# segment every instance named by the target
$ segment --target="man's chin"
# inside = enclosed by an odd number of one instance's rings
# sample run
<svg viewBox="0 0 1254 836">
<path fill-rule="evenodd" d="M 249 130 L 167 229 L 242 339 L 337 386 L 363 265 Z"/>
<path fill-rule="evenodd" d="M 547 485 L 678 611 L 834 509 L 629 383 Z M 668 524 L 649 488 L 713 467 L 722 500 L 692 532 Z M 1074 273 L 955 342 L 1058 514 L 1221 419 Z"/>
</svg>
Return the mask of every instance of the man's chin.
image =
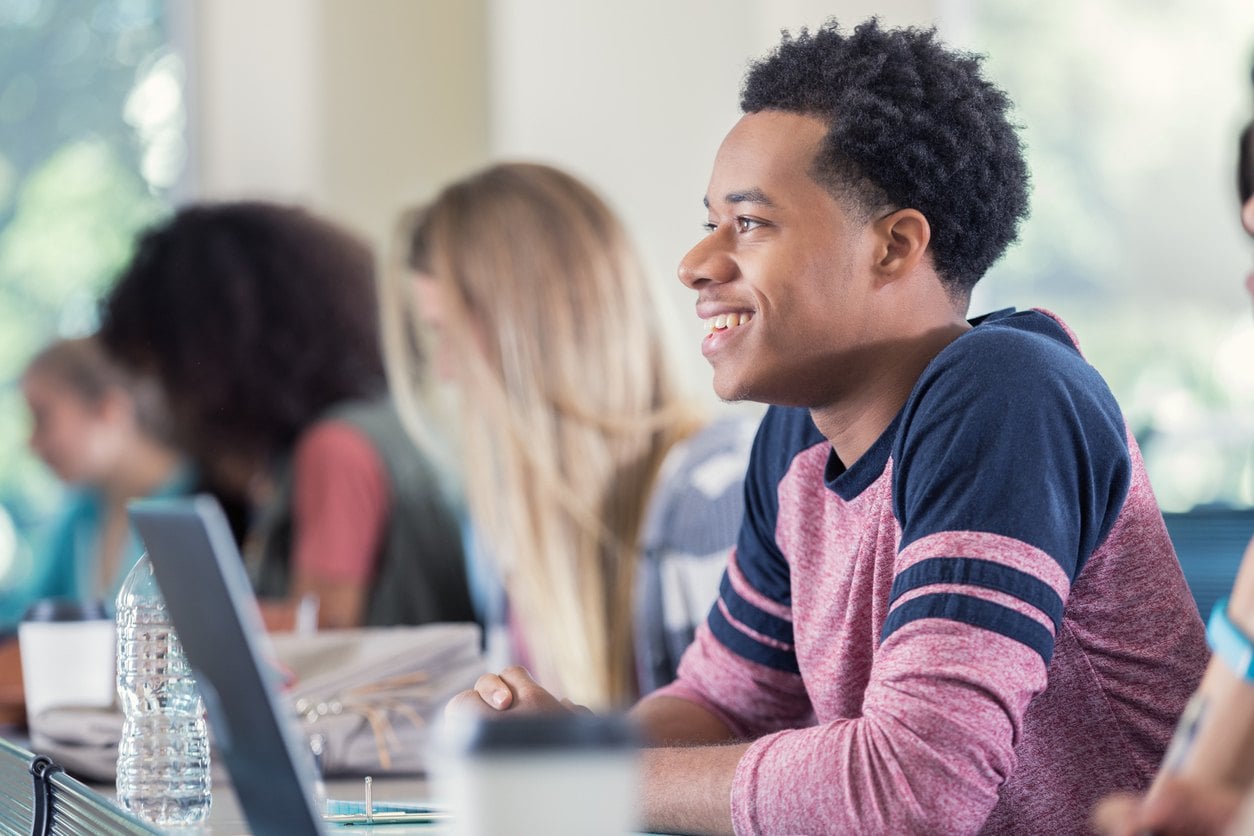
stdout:
<svg viewBox="0 0 1254 836">
<path fill-rule="evenodd" d="M 721 401 L 728 403 L 757 400 L 753 396 L 752 391 L 741 381 L 720 380 L 719 376 L 716 374 L 713 384 L 713 388 L 716 395 Z"/>
</svg>

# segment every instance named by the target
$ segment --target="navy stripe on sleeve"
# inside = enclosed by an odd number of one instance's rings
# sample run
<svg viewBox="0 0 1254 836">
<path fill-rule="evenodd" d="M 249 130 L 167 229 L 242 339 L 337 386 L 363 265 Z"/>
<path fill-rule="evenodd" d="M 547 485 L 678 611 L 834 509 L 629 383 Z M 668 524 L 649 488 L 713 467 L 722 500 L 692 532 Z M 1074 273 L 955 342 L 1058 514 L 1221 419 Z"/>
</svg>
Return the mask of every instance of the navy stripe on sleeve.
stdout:
<svg viewBox="0 0 1254 836">
<path fill-rule="evenodd" d="M 740 631 L 727 621 L 720 608 L 716 604 L 710 611 L 707 622 L 712 633 L 724 646 L 741 657 L 773 669 L 795 674 L 801 673 L 794 653 L 760 643 Z"/>
<path fill-rule="evenodd" d="M 1036 651 L 1047 666 L 1052 656 L 1055 639 L 1044 626 L 1030 618 L 1004 606 L 965 595 L 938 593 L 923 596 L 904 602 L 890 612 L 885 622 L 881 637 L 881 644 L 897 630 L 913 621 L 929 618 L 947 619 L 989 630 L 1017 641 Z"/>
<path fill-rule="evenodd" d="M 908 591 L 935 584 L 960 584 L 977 586 L 1003 592 L 1037 608 L 1052 620 L 1056 630 L 1060 629 L 1064 610 L 1063 601 L 1054 589 L 1042 580 L 1018 569 L 982 559 L 957 557 L 937 557 L 920 561 L 895 577 L 890 593 L 890 604 Z"/>
<path fill-rule="evenodd" d="M 790 645 L 794 644 L 793 625 L 788 620 L 777 617 L 760 609 L 747 601 L 738 594 L 732 585 L 725 572 L 720 585 L 720 596 L 732 617 L 755 631 L 778 641 Z"/>
</svg>

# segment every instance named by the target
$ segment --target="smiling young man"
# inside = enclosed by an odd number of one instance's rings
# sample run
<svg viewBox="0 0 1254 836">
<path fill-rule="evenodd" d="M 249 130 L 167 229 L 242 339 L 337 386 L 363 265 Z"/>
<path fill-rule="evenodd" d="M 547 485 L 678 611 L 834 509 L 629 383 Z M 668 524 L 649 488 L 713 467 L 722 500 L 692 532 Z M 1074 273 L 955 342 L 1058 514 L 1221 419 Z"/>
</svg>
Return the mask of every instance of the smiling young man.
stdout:
<svg viewBox="0 0 1254 836">
<path fill-rule="evenodd" d="M 1082 358 L 1068 329 L 1045 312 L 1003 312 L 967 322 L 970 288 L 1005 251 L 1027 209 L 1027 174 L 1004 94 L 981 78 L 977 59 L 944 48 L 930 30 L 882 30 L 874 20 L 847 34 L 832 25 L 790 38 L 750 70 L 741 98 L 744 113 L 718 151 L 706 197 L 708 232 L 683 260 L 679 271 L 710 331 L 702 344 L 720 397 L 769 403 L 746 481 L 746 517 L 716 604 L 681 664 L 677 682 L 643 701 L 633 712 L 657 746 L 645 754 L 644 816 L 652 829 L 781 833 L 1085 833 L 1090 806 L 1108 790 L 1146 785 L 1206 658 L 1201 623 L 1180 571 L 1133 439 L 1106 384 Z M 500 708 L 554 708 L 556 701 L 518 668 L 485 677 L 458 702 Z"/>
</svg>

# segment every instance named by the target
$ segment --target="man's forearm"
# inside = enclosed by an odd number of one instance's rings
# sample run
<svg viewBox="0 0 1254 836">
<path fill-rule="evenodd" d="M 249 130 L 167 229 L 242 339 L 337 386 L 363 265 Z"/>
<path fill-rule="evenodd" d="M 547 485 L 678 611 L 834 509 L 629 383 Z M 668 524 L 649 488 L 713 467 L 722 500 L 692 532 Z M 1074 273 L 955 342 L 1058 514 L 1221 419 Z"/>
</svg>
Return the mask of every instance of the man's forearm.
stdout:
<svg viewBox="0 0 1254 836">
<path fill-rule="evenodd" d="M 704 746 L 647 749 L 643 753 L 642 798 L 644 827 L 653 832 L 696 834 L 715 834 L 732 833 L 731 804 L 731 787 L 738 763 L 750 744 L 740 743 L 720 746 Z"/>
<path fill-rule="evenodd" d="M 670 696 L 657 696 L 644 699 L 631 710 L 631 717 L 645 736 L 647 746 L 693 746 L 736 742 L 737 738 L 721 719 L 712 713 L 694 702 L 682 698 Z"/>
<path fill-rule="evenodd" d="M 699 833 L 730 833 L 732 829 L 730 806 L 731 785 L 737 765 L 748 744 L 738 741 L 722 720 L 698 704 L 678 697 L 658 696 L 643 700 L 631 713 L 651 748 L 643 753 L 642 799 L 644 822 L 648 829 L 657 832 Z"/>
</svg>

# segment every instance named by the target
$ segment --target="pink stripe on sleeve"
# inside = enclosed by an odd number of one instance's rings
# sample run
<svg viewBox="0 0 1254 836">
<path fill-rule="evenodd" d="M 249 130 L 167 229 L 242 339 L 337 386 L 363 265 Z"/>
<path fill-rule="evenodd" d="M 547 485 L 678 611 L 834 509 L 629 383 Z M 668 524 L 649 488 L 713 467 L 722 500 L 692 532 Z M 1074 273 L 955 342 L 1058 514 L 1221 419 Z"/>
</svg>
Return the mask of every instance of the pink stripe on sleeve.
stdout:
<svg viewBox="0 0 1254 836">
<path fill-rule="evenodd" d="M 955 594 L 983 600 L 999 605 L 1028 617 L 1048 630 L 1050 634 L 1056 638 L 1056 631 L 1053 619 L 1034 606 L 1008 593 L 985 587 L 961 584 L 933 584 L 908 591 L 895 600 L 892 606 L 895 608 L 915 598 L 931 594 Z"/>
<path fill-rule="evenodd" d="M 727 574 L 732 587 L 740 597 L 755 607 L 769 614 L 781 619 L 792 622 L 792 612 L 790 607 L 771 600 L 760 593 L 751 586 L 740 570 L 735 549 L 732 550 L 727 569 Z"/>
<path fill-rule="evenodd" d="M 1051 587 L 1065 603 L 1070 591 L 1071 581 L 1060 564 L 1048 554 L 1021 541 L 1001 535 L 982 532 L 942 532 L 924 537 L 912 543 L 900 552 L 896 559 L 895 573 L 899 574 L 923 560 L 940 556 L 977 558 L 1013 568 L 1037 578 Z"/>
<path fill-rule="evenodd" d="M 792 651 L 794 646 L 792 644 L 780 641 L 757 631 L 735 618 L 721 598 L 716 601 L 716 605 L 730 625 L 740 632 L 750 637 L 759 643 L 785 651 Z"/>
</svg>

